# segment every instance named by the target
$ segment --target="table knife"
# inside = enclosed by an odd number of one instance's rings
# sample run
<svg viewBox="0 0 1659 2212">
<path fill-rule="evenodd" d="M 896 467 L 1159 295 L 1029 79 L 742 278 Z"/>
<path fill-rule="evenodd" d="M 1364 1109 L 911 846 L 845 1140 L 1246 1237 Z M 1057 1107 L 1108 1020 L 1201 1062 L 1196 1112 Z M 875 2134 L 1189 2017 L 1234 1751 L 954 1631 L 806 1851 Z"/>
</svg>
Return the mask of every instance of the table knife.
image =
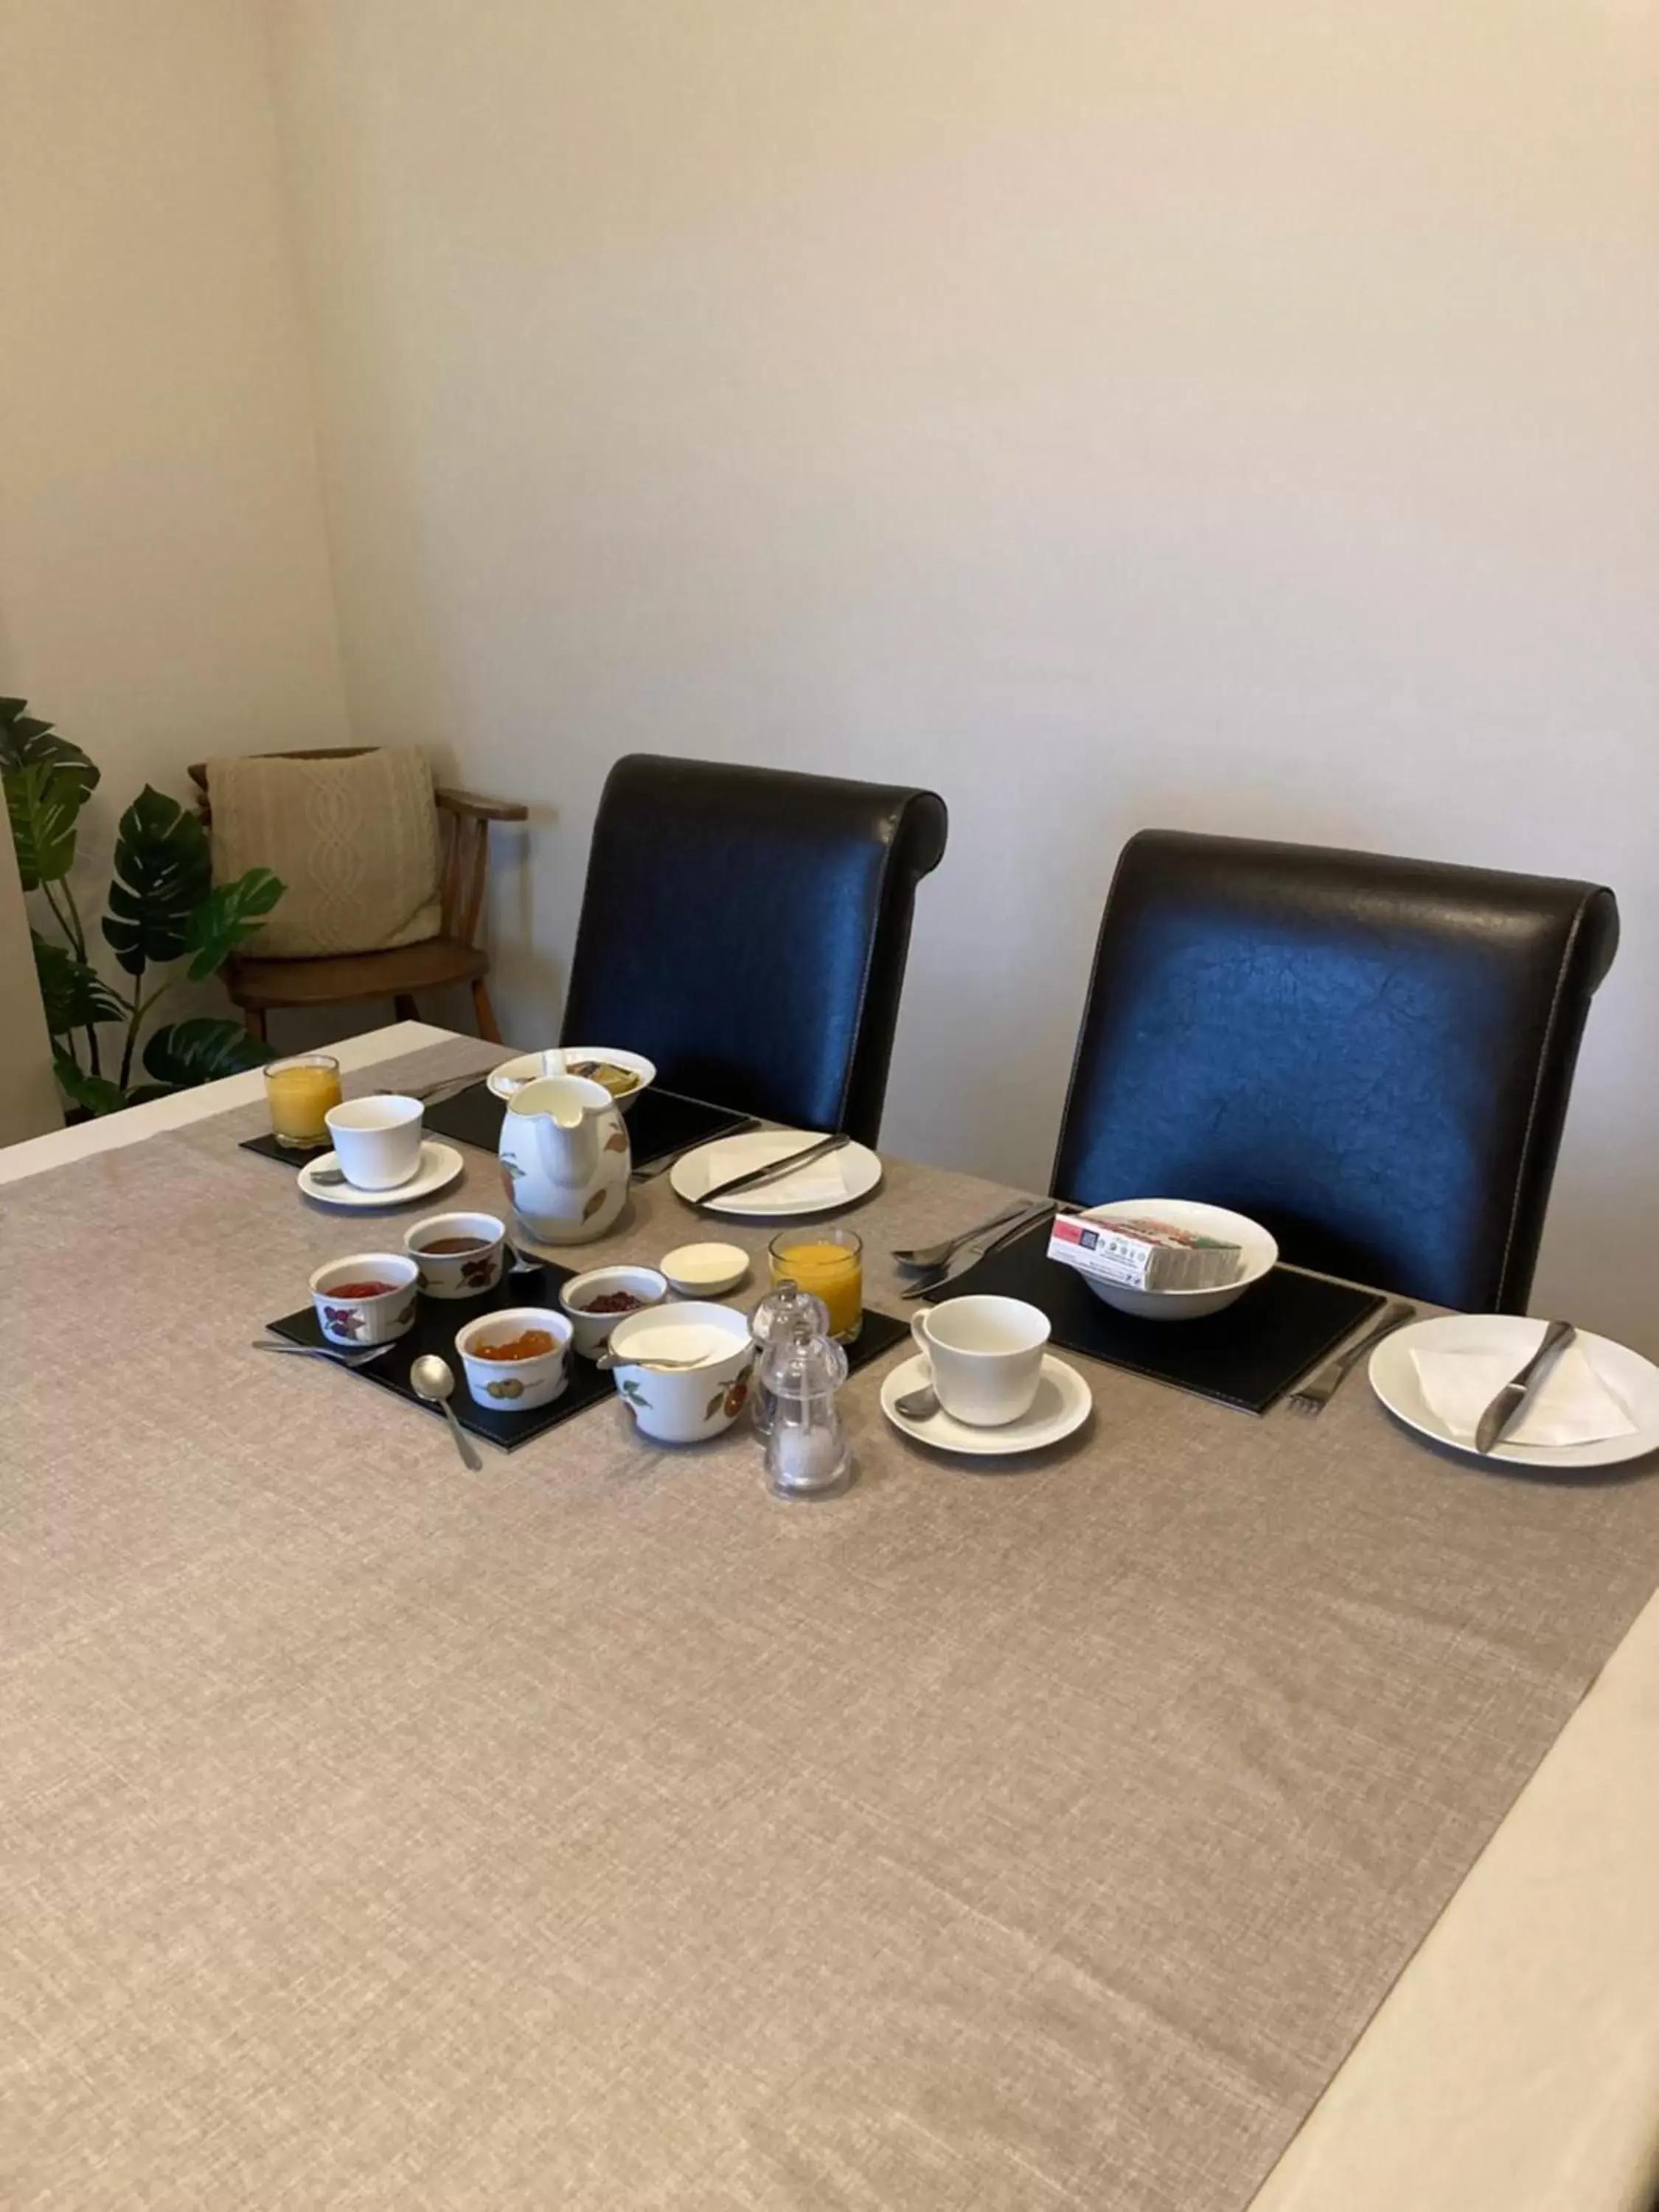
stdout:
<svg viewBox="0 0 1659 2212">
<path fill-rule="evenodd" d="M 1532 1393 L 1542 1382 L 1559 1354 L 1576 1336 L 1575 1326 L 1561 1321 L 1549 1323 L 1536 1351 L 1510 1382 L 1504 1384 L 1481 1414 L 1475 1433 L 1475 1449 L 1484 1454 L 1491 1452 L 1521 1415 Z"/>
<path fill-rule="evenodd" d="M 963 1244 L 946 1265 L 907 1287 L 900 1295 L 905 1301 L 926 1296 L 948 1285 L 1009 1243 L 1019 1237 L 1057 1211 L 1054 1200 L 1036 1200 L 1009 1224 Z"/>
<path fill-rule="evenodd" d="M 848 1133 L 838 1133 L 818 1140 L 801 1151 L 721 1182 L 702 1193 L 695 1202 L 700 1206 L 708 1206 L 713 1200 L 763 1185 L 845 1147 L 851 1140 Z"/>
</svg>

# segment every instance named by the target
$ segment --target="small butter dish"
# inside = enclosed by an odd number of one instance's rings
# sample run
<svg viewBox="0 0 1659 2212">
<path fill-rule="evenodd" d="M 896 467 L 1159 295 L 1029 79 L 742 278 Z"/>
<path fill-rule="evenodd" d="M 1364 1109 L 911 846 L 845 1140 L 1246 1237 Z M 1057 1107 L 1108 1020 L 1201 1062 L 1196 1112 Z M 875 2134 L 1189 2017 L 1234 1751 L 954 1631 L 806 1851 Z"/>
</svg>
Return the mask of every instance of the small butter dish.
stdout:
<svg viewBox="0 0 1659 2212">
<path fill-rule="evenodd" d="M 735 1244 L 716 1242 L 702 1242 L 676 1248 L 662 1258 L 659 1269 L 677 1294 L 694 1299 L 716 1298 L 738 1286 L 749 1273 L 749 1255 Z"/>
</svg>

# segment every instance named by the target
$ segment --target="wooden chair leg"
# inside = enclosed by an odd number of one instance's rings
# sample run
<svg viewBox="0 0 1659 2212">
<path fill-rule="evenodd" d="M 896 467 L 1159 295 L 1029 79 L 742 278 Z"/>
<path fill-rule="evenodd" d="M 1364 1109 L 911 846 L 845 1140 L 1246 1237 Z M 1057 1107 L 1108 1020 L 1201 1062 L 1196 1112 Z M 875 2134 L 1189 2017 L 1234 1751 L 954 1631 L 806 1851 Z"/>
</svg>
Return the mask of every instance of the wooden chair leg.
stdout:
<svg viewBox="0 0 1659 2212">
<path fill-rule="evenodd" d="M 503 1042 L 496 1021 L 485 981 L 481 979 L 475 981 L 471 988 L 479 1034 L 483 1040 L 495 1043 Z"/>
<path fill-rule="evenodd" d="M 394 1012 L 399 1020 L 413 1021 L 418 1018 L 416 1005 L 413 994 L 401 992 L 394 996 Z"/>
<path fill-rule="evenodd" d="M 246 1030 L 251 1038 L 261 1043 L 268 1042 L 267 1022 L 265 1010 L 251 1006 L 243 1009 Z"/>
</svg>

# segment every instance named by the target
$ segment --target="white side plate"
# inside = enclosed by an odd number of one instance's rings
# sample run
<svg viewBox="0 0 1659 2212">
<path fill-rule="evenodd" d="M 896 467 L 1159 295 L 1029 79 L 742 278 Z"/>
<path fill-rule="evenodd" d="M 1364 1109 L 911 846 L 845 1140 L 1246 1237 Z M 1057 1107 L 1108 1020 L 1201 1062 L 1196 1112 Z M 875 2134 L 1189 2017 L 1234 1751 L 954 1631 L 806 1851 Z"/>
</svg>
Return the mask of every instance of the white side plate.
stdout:
<svg viewBox="0 0 1659 2212">
<path fill-rule="evenodd" d="M 829 1158 L 801 1170 L 805 1195 L 798 1194 L 789 1177 L 713 1201 L 708 1212 L 739 1218 L 784 1218 L 837 1212 L 867 1197 L 878 1185 L 883 1170 L 878 1154 L 860 1145 L 851 1142 Z M 769 1128 L 718 1139 L 683 1156 L 668 1171 L 671 1185 L 680 1197 L 696 1205 L 708 1188 L 806 1149 L 820 1133 Z M 833 1164 L 846 1184 L 844 1195 L 812 1195 L 811 1181 Z"/>
<path fill-rule="evenodd" d="M 1415 1322 L 1393 1332 L 1372 1352 L 1368 1370 L 1372 1389 L 1388 1409 L 1415 1431 L 1473 1459 L 1506 1462 L 1517 1467 L 1578 1470 L 1621 1464 L 1659 1449 L 1659 1370 L 1638 1353 L 1609 1340 L 1581 1330 L 1577 1340 L 1606 1386 L 1625 1404 L 1637 1433 L 1569 1447 L 1535 1447 L 1501 1441 L 1487 1455 L 1477 1452 L 1471 1440 L 1453 1436 L 1424 1398 L 1411 1355 L 1413 1349 L 1500 1353 L 1511 1360 L 1511 1371 L 1517 1371 L 1537 1348 L 1541 1324 L 1535 1317 L 1499 1315 L 1449 1315 Z"/>
</svg>

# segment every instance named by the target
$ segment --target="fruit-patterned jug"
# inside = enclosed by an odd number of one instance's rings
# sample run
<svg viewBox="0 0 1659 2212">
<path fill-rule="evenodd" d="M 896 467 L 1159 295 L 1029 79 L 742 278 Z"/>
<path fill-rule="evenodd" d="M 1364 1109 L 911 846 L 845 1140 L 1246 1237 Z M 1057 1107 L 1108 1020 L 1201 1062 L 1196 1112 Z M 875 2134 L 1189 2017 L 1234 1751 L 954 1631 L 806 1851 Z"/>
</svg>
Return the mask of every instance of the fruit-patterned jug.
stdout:
<svg viewBox="0 0 1659 2212">
<path fill-rule="evenodd" d="M 499 1147 L 501 1171 L 513 1207 L 534 1242 L 558 1245 L 590 1241 L 602 1236 L 615 1222 L 628 1198 L 632 1156 L 623 1119 L 607 1089 L 598 1083 L 577 1077 L 558 1076 L 533 1080 L 517 1091 L 507 1103 Z"/>
</svg>

